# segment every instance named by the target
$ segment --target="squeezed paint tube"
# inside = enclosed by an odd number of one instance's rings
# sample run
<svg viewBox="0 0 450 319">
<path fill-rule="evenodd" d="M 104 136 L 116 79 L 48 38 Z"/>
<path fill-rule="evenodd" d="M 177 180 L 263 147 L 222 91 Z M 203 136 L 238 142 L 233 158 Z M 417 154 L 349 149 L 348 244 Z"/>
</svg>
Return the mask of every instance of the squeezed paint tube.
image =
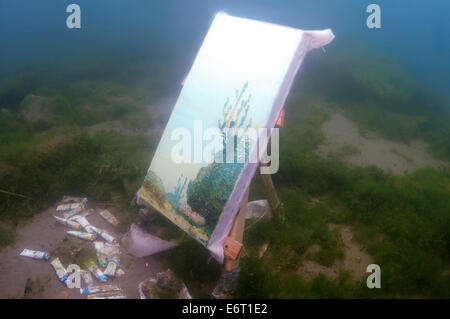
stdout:
<svg viewBox="0 0 450 319">
<path fill-rule="evenodd" d="M 49 260 L 50 256 L 51 255 L 45 252 L 37 251 L 28 249 L 24 249 L 20 254 L 20 256 L 22 256 L 40 260 Z"/>
<path fill-rule="evenodd" d="M 76 221 L 84 228 L 85 228 L 90 225 L 89 221 L 83 216 L 79 216 L 81 217 L 76 218 Z"/>
<path fill-rule="evenodd" d="M 92 278 L 91 273 L 85 270 L 82 270 L 81 273 L 82 278 L 84 282 L 84 287 L 89 287 L 93 285 L 94 283 Z"/>
<path fill-rule="evenodd" d="M 73 210 L 77 208 L 83 207 L 83 204 L 81 203 L 68 203 L 70 204 L 65 204 L 59 205 L 57 206 L 56 211 L 66 211 Z"/>
<path fill-rule="evenodd" d="M 113 291 L 120 291 L 120 288 L 116 285 L 105 285 L 101 286 L 95 286 L 80 288 L 80 293 L 83 294 L 87 295 L 91 294 L 108 292 Z"/>
<path fill-rule="evenodd" d="M 78 231 L 67 231 L 67 234 L 71 235 L 75 237 L 77 237 L 81 239 L 88 240 L 92 241 L 96 239 L 96 235 L 94 234 L 87 233 Z"/>
<path fill-rule="evenodd" d="M 57 221 L 57 222 L 61 224 L 78 230 L 79 229 L 81 228 L 81 225 L 77 222 L 66 219 L 60 217 L 54 216 L 54 217 Z"/>
<path fill-rule="evenodd" d="M 68 274 L 66 270 L 60 261 L 58 257 L 56 257 L 51 263 L 56 273 L 56 274 L 60 281 L 67 285 Z"/>
<path fill-rule="evenodd" d="M 75 220 L 79 218 L 84 217 L 91 215 L 94 211 L 93 209 L 85 210 L 84 210 L 84 208 L 80 210 L 75 214 L 73 216 L 72 214 L 70 218 L 67 219 L 74 220 Z M 81 213 L 82 210 L 83 211 L 83 210 L 85 211 Z"/>
<path fill-rule="evenodd" d="M 102 267 L 106 267 L 108 263 L 107 255 L 106 255 L 104 247 L 104 242 L 99 241 L 95 241 L 94 244 L 96 251 L 98 261 L 100 266 Z"/>
<path fill-rule="evenodd" d="M 65 211 L 63 214 L 63 217 L 66 219 L 70 219 L 70 220 L 74 219 L 71 217 L 75 216 L 84 210 L 84 207 L 79 207 L 69 211 Z"/>
<path fill-rule="evenodd" d="M 103 217 L 103 218 L 111 224 L 116 227 L 118 227 L 119 223 L 115 216 L 114 216 L 106 209 L 98 213 Z"/>
<path fill-rule="evenodd" d="M 88 201 L 88 199 L 84 197 L 77 197 L 67 196 L 63 196 L 62 203 L 70 203 L 72 202 L 86 204 Z"/>
<path fill-rule="evenodd" d="M 112 244 L 116 244 L 117 242 L 115 238 L 111 235 L 107 233 L 104 231 L 103 230 L 100 234 L 101 237 L 109 243 Z"/>
<path fill-rule="evenodd" d="M 91 234 L 96 234 L 97 232 L 95 227 L 91 225 L 90 224 L 88 220 L 84 217 L 80 217 L 75 220 L 87 231 L 85 232 L 87 232 Z"/>
<path fill-rule="evenodd" d="M 103 231 L 90 224 L 88 220 L 83 216 L 76 219 L 76 221 L 84 228 L 87 233 L 94 234 L 99 234 Z"/>
<path fill-rule="evenodd" d="M 117 265 L 118 263 L 118 256 L 120 252 L 118 246 L 100 241 L 95 241 L 94 243 L 99 263 L 102 267 L 107 267 L 108 262 L 112 260 L 116 262 Z"/>
<path fill-rule="evenodd" d="M 87 266 L 88 270 L 101 282 L 106 282 L 107 280 L 107 276 L 99 269 L 94 261 L 89 261 L 88 265 Z"/>
<path fill-rule="evenodd" d="M 91 234 L 96 234 L 100 235 L 103 239 L 112 244 L 116 244 L 117 242 L 115 238 L 104 231 L 92 225 L 90 225 L 89 221 L 84 217 L 80 217 L 76 219 L 86 231 L 87 232 Z"/>
<path fill-rule="evenodd" d="M 88 299 L 126 299 L 126 296 L 119 292 L 117 293 L 112 294 L 110 293 L 103 293 L 91 295 L 88 295 Z"/>
<path fill-rule="evenodd" d="M 108 276 L 115 276 L 116 271 L 117 267 L 118 261 L 116 257 L 114 257 L 113 260 L 109 261 L 109 262 L 106 268 L 103 273 L 107 275 Z"/>
</svg>

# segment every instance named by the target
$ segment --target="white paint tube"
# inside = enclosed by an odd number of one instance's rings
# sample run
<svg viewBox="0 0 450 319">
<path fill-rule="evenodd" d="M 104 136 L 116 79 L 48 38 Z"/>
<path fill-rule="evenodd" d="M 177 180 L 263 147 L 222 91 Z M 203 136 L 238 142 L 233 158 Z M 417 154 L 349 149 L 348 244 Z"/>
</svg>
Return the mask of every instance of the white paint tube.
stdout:
<svg viewBox="0 0 450 319">
<path fill-rule="evenodd" d="M 20 256 L 22 256 L 40 260 L 46 260 L 46 261 L 50 259 L 50 254 L 49 254 L 45 252 L 37 251 L 28 249 L 24 249 L 20 254 Z"/>
<path fill-rule="evenodd" d="M 82 278 L 84 282 L 84 287 L 89 287 L 93 285 L 94 283 L 92 278 L 91 273 L 85 270 L 82 270 L 81 273 Z"/>
<path fill-rule="evenodd" d="M 82 207 L 84 207 L 82 203 L 67 203 L 69 204 L 65 204 L 59 205 L 57 206 L 56 211 L 67 211 L 76 209 Z"/>
<path fill-rule="evenodd" d="M 116 285 L 105 285 L 101 286 L 97 286 L 85 287 L 81 289 L 80 288 L 80 293 L 83 294 L 87 295 L 92 294 L 108 292 L 113 291 L 120 291 L 120 288 Z"/>
<path fill-rule="evenodd" d="M 68 274 L 66 270 L 60 261 L 58 257 L 51 262 L 51 263 L 56 273 L 56 274 L 60 281 L 67 285 Z"/>
<path fill-rule="evenodd" d="M 103 230 L 96 227 L 90 224 L 88 220 L 84 217 L 80 217 L 76 219 L 86 231 L 87 232 L 91 234 L 96 234 L 100 235 L 103 239 L 107 241 L 108 243 L 115 244 L 117 243 L 116 239 L 111 235 L 107 233 Z"/>
<path fill-rule="evenodd" d="M 112 276 L 114 277 L 116 272 L 117 266 L 117 258 L 114 257 L 113 260 L 109 261 L 109 262 L 106 268 L 103 273 L 107 275 L 108 276 Z"/>
<path fill-rule="evenodd" d="M 116 244 L 117 242 L 117 241 L 113 236 L 109 234 L 104 231 L 103 230 L 100 234 L 101 237 L 109 243 L 112 244 Z"/>
<path fill-rule="evenodd" d="M 84 208 L 80 210 L 75 210 L 76 212 L 76 214 L 70 215 L 72 216 L 67 219 L 74 220 L 75 220 L 81 217 L 86 217 L 92 214 L 93 214 L 94 210 L 93 209 L 85 210 L 84 211 Z"/>
<path fill-rule="evenodd" d="M 57 221 L 57 222 L 61 224 L 78 230 L 79 228 L 80 230 L 81 226 L 78 222 L 74 221 L 73 221 L 59 217 L 55 216 L 54 217 Z"/>
<path fill-rule="evenodd" d="M 67 235 L 68 234 L 72 236 L 77 237 L 81 239 L 88 240 L 92 241 L 96 239 L 96 235 L 94 234 L 87 233 L 78 231 L 67 231 Z"/>
<path fill-rule="evenodd" d="M 95 241 L 94 244 L 98 261 L 99 265 L 102 267 L 106 267 L 108 263 L 108 259 L 104 248 L 104 242 L 100 241 Z"/>
<path fill-rule="evenodd" d="M 101 282 L 106 282 L 107 280 L 107 276 L 99 269 L 94 261 L 89 261 L 88 265 L 87 266 L 88 270 Z"/>
<path fill-rule="evenodd" d="M 118 227 L 119 223 L 116 217 L 111 214 L 106 208 L 105 210 L 104 210 L 98 213 L 102 216 L 102 217 L 112 225 L 115 227 Z"/>
<path fill-rule="evenodd" d="M 88 201 L 88 199 L 84 197 L 79 197 L 67 196 L 63 196 L 62 203 L 79 203 L 86 204 Z"/>
<path fill-rule="evenodd" d="M 79 207 L 69 211 L 65 211 L 63 214 L 63 216 L 65 219 L 69 219 L 72 220 L 73 218 L 71 217 L 76 216 L 84 210 L 84 207 Z"/>
<path fill-rule="evenodd" d="M 116 293 L 102 293 L 98 294 L 88 295 L 88 299 L 126 299 L 126 296 L 124 295 L 120 292 Z"/>
<path fill-rule="evenodd" d="M 103 231 L 102 230 L 90 224 L 88 220 L 84 217 L 83 216 L 76 219 L 76 220 L 85 230 L 87 232 L 91 234 L 99 234 Z"/>
</svg>

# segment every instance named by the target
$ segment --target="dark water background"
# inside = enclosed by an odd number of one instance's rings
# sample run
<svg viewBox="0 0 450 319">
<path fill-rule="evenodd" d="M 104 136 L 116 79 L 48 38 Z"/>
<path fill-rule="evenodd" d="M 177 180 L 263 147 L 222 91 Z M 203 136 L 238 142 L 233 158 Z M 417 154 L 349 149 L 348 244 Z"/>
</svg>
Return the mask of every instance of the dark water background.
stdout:
<svg viewBox="0 0 450 319">
<path fill-rule="evenodd" d="M 137 61 L 158 61 L 159 66 L 173 70 L 179 76 L 187 72 L 215 14 L 220 10 L 232 15 L 251 18 L 304 29 L 315 29 L 332 28 L 336 36 L 335 40 L 327 49 L 330 54 L 350 54 L 356 49 L 363 48 L 368 52 L 381 52 L 394 62 L 399 63 L 411 76 L 422 84 L 443 91 L 447 88 L 450 65 L 450 2 L 434 0 L 429 1 L 407 0 L 374 1 L 346 0 L 342 1 L 282 0 L 163 0 L 148 1 L 102 0 L 42 0 L 38 1 L 22 0 L 0 0 L 0 79 L 19 74 L 39 70 L 40 77 L 55 69 L 59 71 L 79 69 L 79 76 L 89 77 L 100 74 L 111 77 Z M 369 30 L 366 26 L 366 6 L 371 3 L 380 4 L 382 28 Z M 71 2 L 81 6 L 82 29 L 68 29 L 65 22 L 68 15 L 66 8 Z M 149 76 L 144 68 L 136 68 L 129 77 Z M 82 66 L 90 65 L 87 72 Z"/>
<path fill-rule="evenodd" d="M 137 216 L 138 208 L 129 205 L 142 183 L 151 159 L 184 78 L 216 13 L 223 10 L 231 15 L 256 19 L 303 29 L 332 29 L 337 37 L 326 49 L 308 53 L 286 105 L 286 125 L 280 133 L 280 171 L 273 176 L 287 222 L 279 226 L 261 221 L 247 233 L 249 253 L 259 251 L 263 243 L 271 243 L 263 259 L 251 253 L 243 260 L 237 298 L 356 298 L 429 297 L 450 298 L 450 170 L 450 97 L 448 93 L 450 64 L 450 1 L 443 0 L 153 0 L 0 0 L 0 189 L 9 193 L 0 193 L 0 248 L 14 243 L 16 226 L 60 200 L 63 195 L 87 196 L 90 203 L 116 202 L 115 212 L 125 232 Z M 358 125 L 361 134 L 374 131 L 387 139 L 407 144 L 416 139 L 425 141 L 430 154 L 445 162 L 445 167 L 426 167 L 401 175 L 385 172 L 374 166 L 363 167 L 348 165 L 341 158 L 358 154 L 359 148 L 346 145 L 339 149 L 343 155 L 318 156 L 315 149 L 326 140 L 320 125 L 330 118 L 329 111 L 336 108 Z M 329 224 L 349 224 L 377 264 L 383 267 L 383 289 L 366 289 L 365 280 L 353 283 L 346 271 L 333 280 L 318 275 L 310 285 L 297 275 L 298 267 L 314 244 L 321 248 L 312 258 L 326 268 L 345 256 L 335 229 L 330 231 Z M 188 242 L 167 258 L 170 266 L 186 283 L 194 297 L 208 298 L 220 275 L 220 268 L 208 262 L 208 252 Z M 381 30 L 366 28 L 367 7 L 371 2 L 381 6 Z M 71 2 L 81 6 L 81 29 L 68 29 L 66 8 Z M 179 234 L 174 226 L 162 218 L 151 223 L 171 239 Z M 415 163 L 416 152 L 403 154 L 400 148 L 389 150 L 403 163 Z M 252 185 L 251 199 L 265 198 L 262 185 L 256 180 Z M 8 285 L 1 285 L 0 293 L 13 293 Z M 6 269 L 2 277 L 12 277 Z"/>
</svg>

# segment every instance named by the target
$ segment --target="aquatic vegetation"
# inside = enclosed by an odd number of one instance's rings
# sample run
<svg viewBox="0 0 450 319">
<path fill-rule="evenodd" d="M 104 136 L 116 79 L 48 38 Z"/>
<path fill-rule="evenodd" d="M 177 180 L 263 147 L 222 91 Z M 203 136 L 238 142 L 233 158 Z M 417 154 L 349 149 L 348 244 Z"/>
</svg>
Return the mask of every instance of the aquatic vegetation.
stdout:
<svg viewBox="0 0 450 319">
<path fill-rule="evenodd" d="M 2 161 L 12 169 L 1 171 L 0 188 L 24 195 L 28 198 L 23 198 L 4 195 L 0 204 L 0 219 L 15 224 L 24 219 L 32 216 L 40 210 L 67 193 L 88 194 L 94 200 L 106 201 L 110 199 L 111 192 L 118 191 L 124 195 L 124 202 L 129 203 L 141 183 L 146 167 L 149 155 L 146 149 L 153 144 L 148 138 L 123 136 L 113 132 L 103 132 L 91 137 L 73 128 L 66 128 L 44 136 L 34 137 L 30 140 L 18 145 L 13 144 L 2 152 Z"/>
<path fill-rule="evenodd" d="M 446 169 L 423 168 L 414 173 L 402 176 L 388 174 L 375 167 L 352 167 L 336 159 L 319 158 L 313 151 L 322 140 L 320 125 L 326 117 L 322 111 L 303 103 L 302 111 L 290 116 L 281 134 L 280 172 L 273 176 L 281 199 L 285 206 L 286 223 L 276 227 L 270 222 L 261 221 L 245 234 L 244 240 L 249 254 L 242 262 L 237 297 L 287 298 L 312 297 L 392 297 L 421 296 L 448 297 L 450 293 L 450 280 L 444 273 L 450 261 L 450 214 L 450 171 Z M 329 265 L 342 255 L 342 248 L 326 226 L 328 222 L 355 226 L 357 240 L 363 244 L 376 263 L 382 266 L 383 290 L 367 289 L 364 282 L 356 282 L 342 275 L 335 279 L 319 275 L 310 283 L 304 282 L 296 273 L 299 264 L 306 258 L 305 253 L 310 245 L 317 244 L 325 248 L 323 256 L 315 256 L 316 261 L 324 265 Z M 256 247 L 269 240 L 269 248 L 262 259 L 258 259 Z M 320 203 L 312 206 L 306 200 L 312 196 L 321 198 Z M 316 136 L 311 143 L 311 136 Z"/>
<path fill-rule="evenodd" d="M 448 123 L 448 101 L 434 93 L 420 88 L 395 67 L 389 74 L 389 64 L 366 67 L 363 57 L 347 64 L 342 58 L 333 60 L 331 54 L 323 58 L 312 52 L 303 68 L 303 77 L 309 80 L 300 82 L 292 92 L 301 92 L 301 100 L 291 95 L 286 110 L 286 125 L 280 132 L 280 171 L 272 177 L 285 208 L 286 223 L 279 227 L 263 220 L 250 227 L 244 236 L 247 255 L 241 260 L 241 273 L 235 297 L 276 297 L 287 298 L 328 297 L 450 297 L 448 269 L 450 258 L 450 171 L 425 168 L 403 176 L 388 174 L 375 167 L 354 167 L 341 162 L 338 158 L 324 159 L 314 153 L 315 148 L 325 140 L 319 126 L 329 117 L 322 105 L 339 107 L 364 129 L 375 130 L 388 138 L 407 142 L 416 138 L 426 139 L 433 154 L 442 159 L 450 159 L 450 127 Z M 141 135 L 125 136 L 116 132 L 102 132 L 92 136 L 84 133 L 84 127 L 116 119 L 128 127 L 146 128 L 155 124 L 144 108 L 146 93 L 118 81 L 99 79 L 86 81 L 86 75 L 76 77 L 71 84 L 61 74 L 48 81 L 37 81 L 34 75 L 20 76 L 2 86 L 0 94 L 0 188 L 25 195 L 28 199 L 0 194 L 0 222 L 15 224 L 32 216 L 67 193 L 88 195 L 92 200 L 107 201 L 115 191 L 123 195 L 124 211 L 120 218 L 132 223 L 136 212 L 127 205 L 141 184 L 157 141 Z M 357 239 L 382 268 L 383 290 L 367 289 L 364 282 L 355 282 L 344 272 L 334 279 L 319 275 L 309 283 L 296 273 L 304 259 L 310 246 L 317 244 L 321 246 L 320 252 L 310 257 L 324 267 L 340 259 L 345 252 L 338 239 L 327 227 L 329 223 L 352 225 Z M 182 180 L 173 193 L 175 200 L 186 189 L 192 211 L 202 216 L 211 231 L 226 200 L 224 189 L 236 178 L 234 169 L 219 177 L 213 172 L 219 169 L 208 165 L 200 171 L 196 180 L 185 184 Z M 220 274 L 220 266 L 214 262 L 208 264 L 208 252 L 190 239 L 180 247 L 164 255 L 172 269 L 200 296 L 207 297 Z M 245 115 L 250 101 L 245 86 L 237 92 L 238 103 L 231 118 L 233 104 L 225 103 L 221 126 L 250 125 Z M 49 100 L 52 120 L 26 120 L 20 105 L 30 93 Z M 181 237 L 176 227 L 163 217 L 155 220 L 154 229 L 169 229 L 173 238 Z M 0 245 L 10 244 L 15 236 L 12 227 L 0 225 Z M 162 72 L 162 79 L 152 75 L 152 90 L 160 92 L 170 91 L 162 84 L 172 81 Z M 251 189 L 251 198 L 260 199 L 264 194 L 256 176 Z M 261 260 L 256 251 L 267 240 L 270 245 Z M 199 216 L 183 214 L 183 218 L 200 221 Z M 199 211 L 197 207 L 204 207 L 204 199 L 208 198 L 207 211 Z M 354 154 L 355 149 L 344 149 L 341 155 Z M 320 198 L 319 204 L 311 205 L 311 198 Z"/>
<path fill-rule="evenodd" d="M 184 195 L 184 190 L 186 186 L 187 180 L 185 176 L 184 179 L 182 174 L 177 180 L 177 184 L 174 189 L 173 192 L 169 192 L 167 195 L 169 199 L 175 207 L 180 208 L 180 201 Z"/>
<path fill-rule="evenodd" d="M 448 124 L 450 117 L 450 102 L 449 98 L 426 87 L 421 86 L 409 76 L 407 72 L 393 63 L 386 57 L 381 57 L 369 52 L 360 52 L 354 55 L 346 54 L 342 56 L 321 58 L 317 52 L 308 56 L 308 63 L 304 64 L 303 72 L 308 81 L 302 81 L 298 86 L 298 92 L 304 92 L 303 98 L 325 101 L 340 108 L 362 128 L 377 131 L 387 138 L 407 143 L 413 139 L 422 139 L 426 141 L 432 154 L 438 158 L 446 161 L 450 161 L 450 128 Z"/>
</svg>

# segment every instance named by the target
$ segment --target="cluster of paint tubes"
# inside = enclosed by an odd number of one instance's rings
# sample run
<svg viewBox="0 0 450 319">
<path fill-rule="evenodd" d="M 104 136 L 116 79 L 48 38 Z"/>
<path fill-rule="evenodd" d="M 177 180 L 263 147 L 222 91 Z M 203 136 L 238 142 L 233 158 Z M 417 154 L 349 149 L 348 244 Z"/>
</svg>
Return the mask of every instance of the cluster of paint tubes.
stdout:
<svg viewBox="0 0 450 319">
<path fill-rule="evenodd" d="M 119 246 L 116 239 L 105 231 L 90 224 L 86 217 L 94 212 L 90 210 L 85 211 L 84 206 L 87 202 L 86 198 L 64 196 L 62 200 L 63 204 L 58 206 L 56 212 L 63 212 L 63 217 L 54 216 L 57 222 L 68 227 L 76 230 L 66 232 L 69 235 L 86 240 L 93 241 L 98 259 L 98 264 L 106 269 L 102 271 L 94 260 L 89 260 L 86 265 L 88 271 L 81 269 L 81 277 L 85 285 L 80 289 L 80 293 L 87 295 L 89 299 L 119 299 L 126 298 L 122 293 L 119 287 L 112 285 L 95 286 L 91 274 L 100 282 L 103 283 L 107 281 L 109 277 L 118 277 L 124 274 L 122 269 L 118 269 L 119 261 Z M 67 286 L 68 276 L 68 272 L 57 256 L 50 262 L 57 276 L 62 283 Z M 50 260 L 50 254 L 46 252 L 24 249 L 20 255 L 26 257 L 43 260 Z M 112 225 L 118 227 L 118 220 L 107 210 L 103 210 L 99 214 Z M 94 241 L 100 237 L 107 242 Z"/>
</svg>

